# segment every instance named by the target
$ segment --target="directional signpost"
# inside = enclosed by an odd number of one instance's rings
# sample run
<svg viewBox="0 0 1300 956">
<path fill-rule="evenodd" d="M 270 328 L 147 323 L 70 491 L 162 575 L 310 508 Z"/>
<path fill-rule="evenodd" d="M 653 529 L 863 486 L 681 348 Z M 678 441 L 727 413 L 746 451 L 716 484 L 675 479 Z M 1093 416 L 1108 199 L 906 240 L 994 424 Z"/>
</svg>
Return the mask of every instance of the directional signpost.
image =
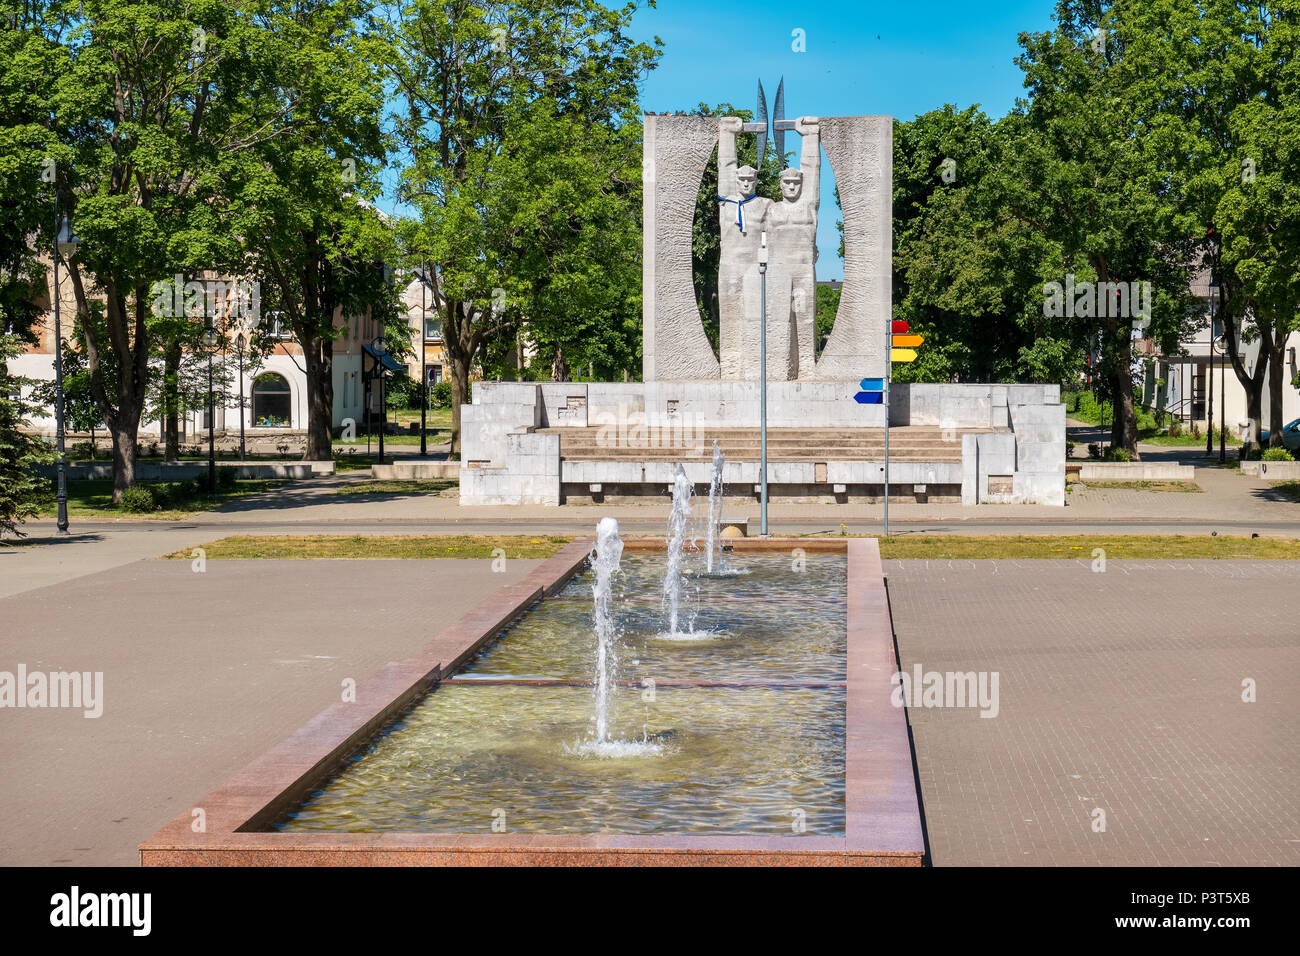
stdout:
<svg viewBox="0 0 1300 956">
<path fill-rule="evenodd" d="M 884 475 L 884 534 L 889 537 L 888 509 L 889 495 L 889 386 L 892 363 L 905 363 L 914 361 L 917 357 L 916 348 L 923 344 L 924 336 L 910 333 L 907 321 L 893 320 L 890 328 L 889 359 L 886 363 L 884 378 L 865 378 L 860 381 L 861 390 L 854 395 L 854 399 L 858 404 L 867 405 L 883 404 L 885 408 Z"/>
</svg>

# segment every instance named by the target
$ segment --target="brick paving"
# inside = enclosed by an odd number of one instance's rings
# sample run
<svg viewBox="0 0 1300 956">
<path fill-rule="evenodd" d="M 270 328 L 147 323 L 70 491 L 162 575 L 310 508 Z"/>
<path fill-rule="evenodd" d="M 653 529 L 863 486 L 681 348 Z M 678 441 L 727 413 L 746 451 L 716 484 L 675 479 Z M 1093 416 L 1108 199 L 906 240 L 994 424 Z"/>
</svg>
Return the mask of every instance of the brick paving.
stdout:
<svg viewBox="0 0 1300 956">
<path fill-rule="evenodd" d="M 884 561 L 902 670 L 999 672 L 999 715 L 982 719 L 977 709 L 909 707 L 931 858 L 938 865 L 1300 865 L 1300 616 L 1294 599 L 1300 588 L 1300 562 L 1109 561 L 1103 574 L 1083 561 Z M 1241 702 L 1244 678 L 1257 681 L 1257 703 Z M 1105 811 L 1105 832 L 1093 832 L 1093 810 Z"/>
</svg>

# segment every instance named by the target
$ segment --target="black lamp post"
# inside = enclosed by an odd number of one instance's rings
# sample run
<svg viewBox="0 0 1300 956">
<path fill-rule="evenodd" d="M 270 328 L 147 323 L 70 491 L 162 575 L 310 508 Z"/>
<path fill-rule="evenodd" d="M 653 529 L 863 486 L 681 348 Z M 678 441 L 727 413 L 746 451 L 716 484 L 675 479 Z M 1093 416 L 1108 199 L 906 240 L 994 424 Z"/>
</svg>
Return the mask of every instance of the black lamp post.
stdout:
<svg viewBox="0 0 1300 956">
<path fill-rule="evenodd" d="M 237 336 L 235 341 L 238 361 L 239 387 L 239 412 L 240 438 L 240 460 L 244 462 L 246 458 L 244 412 L 245 407 L 244 392 L 244 350 L 246 342 L 245 335 L 241 332 Z"/>
<path fill-rule="evenodd" d="M 377 336 L 372 344 L 375 354 L 375 361 L 379 382 L 379 428 L 378 451 L 378 464 L 384 464 L 384 436 L 386 421 L 385 388 L 385 371 L 383 361 L 384 353 L 384 341 L 382 336 Z"/>
<path fill-rule="evenodd" d="M 1221 464 L 1226 462 L 1226 439 L 1225 435 L 1226 419 L 1226 404 L 1225 397 L 1226 375 L 1226 368 L 1220 367 L 1220 374 L 1220 443 L 1219 460 Z M 1211 342 L 1211 350 L 1212 356 L 1217 343 L 1218 353 L 1226 358 L 1226 341 L 1221 337 Z"/>
<path fill-rule="evenodd" d="M 208 429 L 208 499 L 212 501 L 216 500 L 216 475 L 214 433 L 215 419 L 215 398 L 213 386 L 213 356 L 218 344 L 218 337 L 210 325 L 203 335 L 203 341 L 208 354 L 208 384 L 207 407 Z"/>
<path fill-rule="evenodd" d="M 71 228 L 69 218 L 65 215 L 60 222 L 58 210 L 58 198 L 56 189 L 55 198 L 56 246 L 53 269 L 54 273 L 54 300 L 55 332 L 54 337 L 56 392 L 55 400 L 56 410 L 57 490 L 57 534 L 63 536 L 69 533 L 67 501 L 65 438 L 65 422 L 59 278 L 59 255 L 75 256 L 80 243 Z"/>
<path fill-rule="evenodd" d="M 420 453 L 422 457 L 427 456 L 427 423 L 428 393 L 427 358 L 426 340 L 427 332 L 425 270 L 427 266 L 422 263 L 422 269 L 420 277 L 421 289 L 420 347 L 421 359 L 421 434 Z"/>
</svg>

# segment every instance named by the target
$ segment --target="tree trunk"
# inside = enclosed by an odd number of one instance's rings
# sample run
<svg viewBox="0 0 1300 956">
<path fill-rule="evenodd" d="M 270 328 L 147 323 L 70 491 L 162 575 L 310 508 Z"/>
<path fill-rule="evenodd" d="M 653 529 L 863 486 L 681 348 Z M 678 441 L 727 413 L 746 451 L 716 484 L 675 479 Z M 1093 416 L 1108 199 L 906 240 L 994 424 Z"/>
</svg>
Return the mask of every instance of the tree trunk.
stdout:
<svg viewBox="0 0 1300 956">
<path fill-rule="evenodd" d="M 139 416 L 137 412 L 132 422 L 125 422 L 110 431 L 113 445 L 113 486 L 112 499 L 113 503 L 120 503 L 123 492 L 135 483 L 134 469 L 136 462 L 137 441 Z"/>
<path fill-rule="evenodd" d="M 461 406 L 470 402 L 469 364 L 462 359 L 451 356 L 450 366 L 452 387 L 452 418 L 449 460 L 460 460 L 462 446 L 461 433 Z"/>
<path fill-rule="evenodd" d="M 179 458 L 179 412 L 180 408 L 179 389 L 179 367 L 183 351 L 178 340 L 167 344 L 164 355 L 163 406 L 164 410 L 165 458 L 166 462 L 177 462 Z"/>
<path fill-rule="evenodd" d="M 306 445 L 303 460 L 327 461 L 333 459 L 332 442 L 332 417 L 333 399 L 332 376 L 332 342 L 327 341 L 321 336 L 313 336 L 304 346 L 304 354 L 307 389 L 308 415 Z"/>
<path fill-rule="evenodd" d="M 1269 368 L 1270 428 L 1269 447 L 1276 448 L 1284 447 L 1283 432 L 1285 424 L 1283 409 L 1284 368 L 1284 346 L 1288 335 L 1284 331 L 1275 336 L 1277 345 L 1271 344 L 1267 351 Z M 1261 357 L 1264 353 L 1264 344 L 1261 342 Z"/>
<path fill-rule="evenodd" d="M 1133 460 L 1141 460 L 1136 446 L 1137 442 L 1136 413 L 1134 404 L 1131 377 L 1128 367 L 1120 368 L 1116 368 L 1111 377 L 1113 415 L 1111 441 L 1112 448 L 1125 448 L 1132 456 Z"/>
<path fill-rule="evenodd" d="M 569 377 L 569 371 L 565 357 L 562 344 L 556 346 L 555 354 L 552 363 L 551 378 L 553 382 L 561 382 L 568 381 Z"/>
</svg>

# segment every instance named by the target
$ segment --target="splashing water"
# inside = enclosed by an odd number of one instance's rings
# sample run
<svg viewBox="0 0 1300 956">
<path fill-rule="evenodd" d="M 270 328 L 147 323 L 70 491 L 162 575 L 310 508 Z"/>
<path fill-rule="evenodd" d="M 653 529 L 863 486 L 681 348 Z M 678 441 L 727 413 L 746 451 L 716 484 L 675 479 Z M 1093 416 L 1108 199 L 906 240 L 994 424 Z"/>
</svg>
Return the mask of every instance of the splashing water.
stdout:
<svg viewBox="0 0 1300 956">
<path fill-rule="evenodd" d="M 668 614 L 668 631 L 669 635 L 678 633 L 679 607 L 683 582 L 682 563 L 687 520 L 692 513 L 690 501 L 694 487 L 685 474 L 683 465 L 678 464 L 674 479 L 672 509 L 669 521 L 667 544 L 667 568 L 664 581 L 663 592 Z"/>
<path fill-rule="evenodd" d="M 718 439 L 714 438 L 712 453 L 713 473 L 709 497 L 706 561 L 707 572 L 712 574 L 714 570 L 715 554 L 720 543 L 718 537 L 723 487 L 723 472 L 725 457 L 720 447 Z"/>
<path fill-rule="evenodd" d="M 597 543 L 590 559 L 595 576 L 593 587 L 593 626 L 597 640 L 595 684 L 596 690 L 595 737 L 573 747 L 565 746 L 566 751 L 584 757 L 618 758 L 663 753 L 662 745 L 647 738 L 640 741 L 611 740 L 609 730 L 609 710 L 615 687 L 617 630 L 612 609 L 612 582 L 619 569 L 624 546 L 620 536 L 617 520 L 606 516 L 597 525 Z"/>
<path fill-rule="evenodd" d="M 616 635 L 611 605 L 612 579 L 619 569 L 623 547 L 616 519 L 605 517 L 598 522 L 596 547 L 592 558 L 595 580 L 593 587 L 593 623 L 597 639 L 596 664 L 596 743 L 608 743 L 608 707 L 613 688 L 613 676 L 616 663 L 614 643 Z"/>
</svg>

